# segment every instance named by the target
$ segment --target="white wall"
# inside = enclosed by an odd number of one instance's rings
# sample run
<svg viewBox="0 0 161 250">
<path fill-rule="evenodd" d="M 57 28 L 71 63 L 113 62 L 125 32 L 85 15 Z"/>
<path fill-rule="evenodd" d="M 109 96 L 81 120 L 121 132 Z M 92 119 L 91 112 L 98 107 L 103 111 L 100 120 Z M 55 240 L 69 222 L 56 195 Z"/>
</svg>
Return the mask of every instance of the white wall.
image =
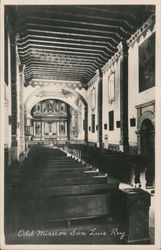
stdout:
<svg viewBox="0 0 161 250">
<path fill-rule="evenodd" d="M 107 140 L 107 139 L 104 138 L 108 136 L 108 142 L 110 144 L 115 144 L 119 145 L 120 137 L 120 128 L 117 128 L 116 125 L 116 121 L 120 121 L 120 65 L 121 57 L 119 57 L 117 61 L 116 61 L 111 65 L 108 66 L 110 67 L 107 67 L 103 74 L 103 141 L 105 144 L 106 146 Z M 115 97 L 114 101 L 110 102 L 109 103 L 108 94 L 108 82 L 109 76 L 114 72 L 115 74 Z M 110 111 L 114 111 L 114 129 L 113 131 L 109 131 L 109 113 Z M 107 122 L 107 130 L 104 129 L 104 124 L 106 124 Z"/>
<path fill-rule="evenodd" d="M 96 78 L 90 87 L 88 88 L 87 92 L 88 100 L 87 98 L 88 106 L 88 141 L 91 142 L 97 143 L 98 141 L 98 130 L 96 130 L 96 125 L 98 125 L 98 77 L 96 77 Z M 92 91 L 94 87 L 95 89 L 95 108 L 96 109 L 92 110 Z M 92 114 L 95 114 L 95 131 L 93 134 L 92 129 L 92 118 L 91 120 Z M 91 128 L 89 132 L 89 127 Z"/>
</svg>

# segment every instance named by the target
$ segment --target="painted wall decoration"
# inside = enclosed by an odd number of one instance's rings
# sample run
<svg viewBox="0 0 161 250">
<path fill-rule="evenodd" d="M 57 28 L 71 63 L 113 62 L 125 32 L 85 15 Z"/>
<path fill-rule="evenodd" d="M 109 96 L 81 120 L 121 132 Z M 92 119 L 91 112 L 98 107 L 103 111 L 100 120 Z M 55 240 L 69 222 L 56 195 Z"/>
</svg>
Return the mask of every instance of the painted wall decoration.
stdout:
<svg viewBox="0 0 161 250">
<path fill-rule="evenodd" d="M 110 103 L 114 101 L 115 99 L 115 73 L 111 73 L 108 79 L 108 99 Z"/>
<path fill-rule="evenodd" d="M 139 92 L 141 92 L 155 86 L 155 33 L 154 33 L 146 40 L 140 45 L 139 50 Z"/>
<path fill-rule="evenodd" d="M 93 112 L 95 110 L 96 102 L 96 90 L 94 87 L 91 92 L 91 98 L 92 96 L 91 100 L 92 104 L 91 102 L 91 108 Z"/>
</svg>

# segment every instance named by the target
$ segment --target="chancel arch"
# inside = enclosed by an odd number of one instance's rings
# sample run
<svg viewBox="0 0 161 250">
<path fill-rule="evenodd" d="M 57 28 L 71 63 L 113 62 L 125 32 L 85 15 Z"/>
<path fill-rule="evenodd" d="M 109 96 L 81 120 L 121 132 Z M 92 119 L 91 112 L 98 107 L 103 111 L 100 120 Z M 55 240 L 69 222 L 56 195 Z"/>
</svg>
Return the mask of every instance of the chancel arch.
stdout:
<svg viewBox="0 0 161 250">
<path fill-rule="evenodd" d="M 31 101 L 33 99 L 36 97 L 41 96 L 45 96 L 52 95 L 58 97 L 63 96 L 67 97 L 67 95 L 71 95 L 73 99 L 74 98 L 77 99 L 79 98 L 84 105 L 87 105 L 87 99 L 85 91 L 84 91 L 83 95 L 75 89 L 70 88 L 66 86 L 58 86 L 54 84 L 53 85 L 49 84 L 51 85 L 47 85 L 40 87 L 36 88 L 33 92 L 33 89 L 31 89 L 31 93 L 27 94 L 25 99 L 24 101 L 24 105 L 27 106 Z"/>
<path fill-rule="evenodd" d="M 41 98 L 38 102 L 36 99 L 28 111 L 26 115 L 26 120 L 25 133 L 26 137 L 30 140 L 46 140 L 53 141 L 53 143 L 64 143 L 69 140 L 77 140 L 83 139 L 81 124 L 82 117 L 80 112 L 78 112 L 78 108 L 74 105 L 70 105 L 70 103 L 63 99 L 57 98 L 47 97 L 49 98 Z"/>
</svg>

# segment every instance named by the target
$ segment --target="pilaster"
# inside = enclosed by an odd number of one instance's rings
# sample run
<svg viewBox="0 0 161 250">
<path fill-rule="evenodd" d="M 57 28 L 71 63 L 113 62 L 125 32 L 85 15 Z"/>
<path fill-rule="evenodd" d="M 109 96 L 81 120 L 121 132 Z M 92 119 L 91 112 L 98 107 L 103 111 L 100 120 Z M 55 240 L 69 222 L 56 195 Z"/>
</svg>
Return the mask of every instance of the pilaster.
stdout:
<svg viewBox="0 0 161 250">
<path fill-rule="evenodd" d="M 71 120 L 70 107 L 71 106 L 67 105 L 67 139 L 70 140 L 70 126 Z"/>
<path fill-rule="evenodd" d="M 121 125 L 120 134 L 121 132 L 120 138 L 121 136 L 120 143 L 120 150 L 126 153 L 130 152 L 129 151 L 128 132 L 128 47 L 126 41 L 123 41 L 122 45 L 123 49 L 122 54 L 122 58 L 120 72 L 120 113 Z"/>
<path fill-rule="evenodd" d="M 85 120 L 84 124 L 84 128 L 85 134 L 84 140 L 87 144 L 88 142 L 88 106 L 87 103 L 84 107 L 84 122 Z"/>
<path fill-rule="evenodd" d="M 12 161 L 17 160 L 17 92 L 16 83 L 17 79 L 16 74 L 17 74 L 16 61 L 16 48 L 15 41 L 12 41 L 11 46 L 11 105 L 12 123 L 11 127 L 12 137 L 12 144 L 11 142 L 12 150 Z"/>
<path fill-rule="evenodd" d="M 100 147 L 104 146 L 101 144 L 103 144 L 102 135 L 102 103 L 103 99 L 102 101 L 103 92 L 103 88 L 102 84 L 103 86 L 102 75 L 103 75 L 101 69 L 97 71 L 98 77 L 99 75 L 98 82 L 98 97 L 97 95 L 98 101 L 98 117 L 97 115 L 98 119 L 98 123 L 97 121 L 98 127 L 98 143 L 99 147 Z"/>
</svg>

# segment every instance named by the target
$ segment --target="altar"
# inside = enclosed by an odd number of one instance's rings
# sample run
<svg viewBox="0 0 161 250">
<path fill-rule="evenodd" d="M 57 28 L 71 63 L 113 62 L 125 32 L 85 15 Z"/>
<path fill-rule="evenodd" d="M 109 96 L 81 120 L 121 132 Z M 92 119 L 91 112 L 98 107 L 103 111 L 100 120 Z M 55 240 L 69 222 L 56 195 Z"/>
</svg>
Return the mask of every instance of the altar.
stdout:
<svg viewBox="0 0 161 250">
<path fill-rule="evenodd" d="M 55 141 L 68 140 L 70 137 L 70 122 L 71 118 L 70 111 L 70 106 L 67 104 L 61 101 L 53 99 L 50 100 L 45 100 L 40 102 L 33 107 L 31 111 L 31 114 L 33 118 L 31 126 L 32 130 L 32 134 L 33 140 L 57 140 Z"/>
</svg>

